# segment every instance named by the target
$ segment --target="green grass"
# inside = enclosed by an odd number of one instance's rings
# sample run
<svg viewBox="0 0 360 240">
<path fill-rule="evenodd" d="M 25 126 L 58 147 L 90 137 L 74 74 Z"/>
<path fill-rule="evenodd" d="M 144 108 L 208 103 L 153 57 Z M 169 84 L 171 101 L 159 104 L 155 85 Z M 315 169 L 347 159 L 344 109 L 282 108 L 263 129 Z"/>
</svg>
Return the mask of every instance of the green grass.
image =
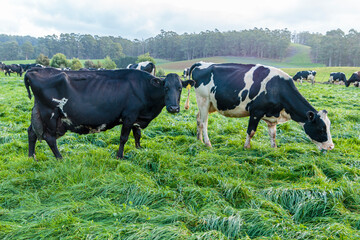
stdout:
<svg viewBox="0 0 360 240">
<path fill-rule="evenodd" d="M 271 149 L 265 122 L 261 123 L 252 142 L 252 149 L 245 151 L 244 146 L 248 118 L 237 119 L 224 117 L 216 113 L 209 115 L 209 135 L 214 148 L 209 149 L 196 139 L 196 116 L 197 110 L 194 91 L 191 92 L 191 105 L 189 110 L 173 115 L 163 111 L 143 132 L 142 149 L 136 149 L 132 135 L 125 147 L 125 160 L 116 159 L 121 126 L 102 133 L 87 135 L 68 133 L 57 141 L 64 160 L 56 160 L 45 142 L 37 143 L 37 162 L 27 157 L 27 134 L 33 102 L 28 99 L 22 78 L 5 76 L 0 72 L 0 239 L 360 239 L 360 121 L 359 88 L 336 85 L 316 84 L 312 86 L 308 83 L 296 84 L 301 92 L 317 110 L 327 109 L 332 123 L 332 134 L 336 149 L 323 154 L 308 140 L 300 126 L 292 121 L 278 125 L 277 137 L 278 149 Z M 334 68 L 317 68 L 318 76 L 326 75 Z M 183 106 L 187 94 L 184 90 L 181 101 Z M 295 69 L 283 69 L 290 72 Z"/>
</svg>

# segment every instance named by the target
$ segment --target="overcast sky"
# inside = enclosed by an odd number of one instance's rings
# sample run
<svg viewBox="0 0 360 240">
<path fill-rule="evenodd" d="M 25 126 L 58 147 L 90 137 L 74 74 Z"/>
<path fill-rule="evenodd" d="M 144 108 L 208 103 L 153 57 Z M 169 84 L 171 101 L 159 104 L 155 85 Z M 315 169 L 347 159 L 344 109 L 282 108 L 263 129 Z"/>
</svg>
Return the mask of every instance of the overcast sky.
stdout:
<svg viewBox="0 0 360 240">
<path fill-rule="evenodd" d="M 222 32 L 230 30 L 240 30 L 257 28 L 282 29 L 286 28 L 292 32 L 299 32 L 304 31 L 325 33 L 330 30 L 341 29 L 346 33 L 351 29 L 360 30 L 360 2 L 356 0 L 257 0 L 250 1 L 236 0 L 149 0 L 145 1 L 135 0 L 87 0 L 1 0 L 0 29 L 0 34 L 41 37 L 48 35 L 64 33 L 75 33 L 105 36 L 120 36 L 132 40 L 136 38 L 141 40 L 156 36 L 162 29 L 166 31 L 174 31 L 179 34 L 188 33 L 198 33 L 202 31 L 217 29 Z"/>
</svg>

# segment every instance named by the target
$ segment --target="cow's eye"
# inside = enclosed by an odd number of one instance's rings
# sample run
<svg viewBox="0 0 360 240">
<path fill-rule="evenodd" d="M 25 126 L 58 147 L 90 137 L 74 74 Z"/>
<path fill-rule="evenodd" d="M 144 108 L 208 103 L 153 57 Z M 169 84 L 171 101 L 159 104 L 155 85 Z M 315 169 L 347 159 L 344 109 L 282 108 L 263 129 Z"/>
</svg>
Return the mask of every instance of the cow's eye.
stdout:
<svg viewBox="0 0 360 240">
<path fill-rule="evenodd" d="M 182 91 L 182 87 L 179 87 L 179 91 Z"/>
<path fill-rule="evenodd" d="M 165 91 L 169 91 L 169 87 L 165 87 L 165 89 L 164 87 Z"/>
</svg>

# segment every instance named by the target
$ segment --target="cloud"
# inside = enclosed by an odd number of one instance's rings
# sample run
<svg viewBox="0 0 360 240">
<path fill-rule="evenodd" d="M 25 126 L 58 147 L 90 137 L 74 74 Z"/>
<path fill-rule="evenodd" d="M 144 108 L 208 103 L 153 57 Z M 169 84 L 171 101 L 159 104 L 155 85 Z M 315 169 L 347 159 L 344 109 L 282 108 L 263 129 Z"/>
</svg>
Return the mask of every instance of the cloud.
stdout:
<svg viewBox="0 0 360 240">
<path fill-rule="evenodd" d="M 255 27 L 261 28 L 278 29 L 287 28 L 291 31 L 307 31 L 324 33 L 329 30 L 340 28 L 345 32 L 352 28 L 356 28 L 356 24 L 360 7 L 355 0 L 347 0 L 346 4 L 339 0 L 316 1 L 308 0 L 274 0 L 270 1 L 262 0 L 255 1 L 225 0 L 213 2 L 202 0 L 195 1 L 191 0 L 175 1 L 162 0 L 144 1 L 137 0 L 129 1 L 105 0 L 100 1 L 70 0 L 39 0 L 35 1 L 15 0 L 9 1 L 5 0 L 2 4 L 2 14 L 0 14 L 0 21 L 6 24 L 0 24 L 0 33 L 15 35 L 21 35 L 42 36 L 63 33 L 76 33 L 97 35 L 102 36 L 106 35 L 119 36 L 131 39 L 144 39 L 158 35 L 161 29 L 168 31 L 174 31 L 180 34 L 186 32 L 190 33 L 217 29 L 221 31 L 251 29 Z"/>
</svg>

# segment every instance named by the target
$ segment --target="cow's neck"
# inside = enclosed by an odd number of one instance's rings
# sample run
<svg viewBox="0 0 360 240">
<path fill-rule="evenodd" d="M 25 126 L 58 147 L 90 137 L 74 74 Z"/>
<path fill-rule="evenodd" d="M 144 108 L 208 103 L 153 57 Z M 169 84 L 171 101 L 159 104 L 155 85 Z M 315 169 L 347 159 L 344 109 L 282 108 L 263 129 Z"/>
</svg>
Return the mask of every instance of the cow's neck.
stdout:
<svg viewBox="0 0 360 240">
<path fill-rule="evenodd" d="M 314 108 L 300 93 L 296 88 L 295 90 L 297 91 L 290 91 L 286 94 L 290 94 L 289 95 L 285 97 L 284 102 L 285 110 L 291 117 L 291 119 L 301 124 L 301 123 L 305 123 L 307 119 L 307 117 L 306 113 L 309 111 L 317 112 Z"/>
</svg>

